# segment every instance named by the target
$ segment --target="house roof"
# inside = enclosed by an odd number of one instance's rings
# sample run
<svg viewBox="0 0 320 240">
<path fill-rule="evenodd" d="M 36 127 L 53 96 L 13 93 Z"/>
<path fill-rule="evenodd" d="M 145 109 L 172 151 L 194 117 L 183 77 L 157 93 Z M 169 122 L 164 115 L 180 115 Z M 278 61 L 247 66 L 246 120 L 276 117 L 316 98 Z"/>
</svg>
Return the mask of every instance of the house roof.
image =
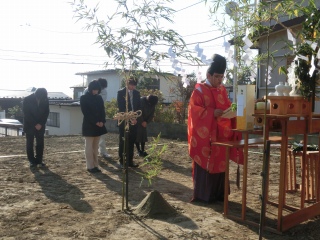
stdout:
<svg viewBox="0 0 320 240">
<path fill-rule="evenodd" d="M 37 89 L 33 87 L 25 90 L 0 90 L 0 98 L 23 98 L 33 93 L 33 92 Z M 71 99 L 69 96 L 61 92 L 48 92 L 48 98 L 49 100 L 54 99 L 63 99 L 68 100 L 66 99 Z"/>
<path fill-rule="evenodd" d="M 69 88 L 81 88 L 85 89 L 87 87 L 82 84 L 84 83 L 81 83 L 74 85 Z"/>
<path fill-rule="evenodd" d="M 306 17 L 305 16 L 301 16 L 299 17 L 295 17 L 297 18 L 290 19 L 286 21 L 282 22 L 282 25 L 280 24 L 276 24 L 272 26 L 271 25 L 272 31 L 272 32 L 276 32 L 284 29 L 284 27 L 283 26 L 288 27 L 292 27 L 300 24 L 304 21 Z"/>
<path fill-rule="evenodd" d="M 271 33 L 274 33 L 280 31 L 284 29 L 284 26 L 288 28 L 290 27 L 297 26 L 301 24 L 306 20 L 307 16 L 303 15 L 304 16 L 297 17 L 284 21 L 280 24 L 278 23 L 270 27 L 271 31 Z M 267 35 L 267 33 L 265 32 L 260 35 L 263 36 Z M 318 12 L 320 12 L 320 8 L 318 8 Z"/>
<path fill-rule="evenodd" d="M 120 70 L 118 69 L 110 69 L 106 70 L 97 70 L 93 71 L 81 72 L 74 74 L 77 75 L 90 75 L 99 74 L 112 73 Z"/>
<path fill-rule="evenodd" d="M 109 69 L 107 70 L 99 70 L 84 72 L 79 72 L 74 75 L 93 75 L 104 74 L 118 72 L 123 70 L 119 69 Z M 166 72 L 162 72 L 158 75 L 162 74 L 165 75 L 174 75 L 174 74 Z M 149 71 L 145 71 L 141 70 L 142 72 L 149 73 Z M 126 72 L 131 71 L 129 70 L 125 70 Z M 156 74 L 158 73 L 153 73 Z"/>
<path fill-rule="evenodd" d="M 291 27 L 299 25 L 305 20 L 305 16 L 301 16 L 299 17 L 295 17 L 297 18 L 290 19 L 281 23 L 281 24 L 278 23 L 274 25 L 270 26 L 271 31 L 269 32 L 271 33 L 275 33 L 279 31 L 284 30 L 284 26 L 288 28 Z M 259 35 L 259 37 L 258 38 L 266 36 L 269 33 L 267 32 L 263 32 L 259 33 L 258 31 L 255 31 L 253 35 Z M 231 45 L 234 45 L 234 38 L 233 38 L 228 41 Z M 251 49 L 255 49 L 257 47 L 253 46 L 252 45 Z M 245 36 L 243 35 L 240 37 L 242 38 Z"/>
<path fill-rule="evenodd" d="M 49 104 L 51 105 L 66 106 L 80 106 L 80 101 L 70 100 L 49 100 Z"/>
</svg>

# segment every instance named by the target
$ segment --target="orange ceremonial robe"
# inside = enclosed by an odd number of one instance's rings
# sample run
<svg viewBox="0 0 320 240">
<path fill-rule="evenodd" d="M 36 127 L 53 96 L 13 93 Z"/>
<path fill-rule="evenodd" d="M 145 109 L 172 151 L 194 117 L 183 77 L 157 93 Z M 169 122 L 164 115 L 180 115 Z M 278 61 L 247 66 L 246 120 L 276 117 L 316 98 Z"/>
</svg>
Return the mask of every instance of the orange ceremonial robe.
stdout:
<svg viewBox="0 0 320 240">
<path fill-rule="evenodd" d="M 228 98 L 226 88 L 222 86 L 215 88 L 203 83 L 197 85 L 191 96 L 188 111 L 188 139 L 189 155 L 197 164 L 210 173 L 218 173 L 225 172 L 225 147 L 217 146 L 212 146 L 211 143 L 217 141 L 222 141 L 241 140 L 241 134 L 233 132 L 231 129 L 236 127 L 235 120 L 237 119 L 215 118 L 214 115 L 214 109 L 220 109 L 225 110 L 231 106 L 231 102 Z M 243 154 L 242 149 L 231 149 L 229 158 L 239 164 L 243 164 Z"/>
</svg>

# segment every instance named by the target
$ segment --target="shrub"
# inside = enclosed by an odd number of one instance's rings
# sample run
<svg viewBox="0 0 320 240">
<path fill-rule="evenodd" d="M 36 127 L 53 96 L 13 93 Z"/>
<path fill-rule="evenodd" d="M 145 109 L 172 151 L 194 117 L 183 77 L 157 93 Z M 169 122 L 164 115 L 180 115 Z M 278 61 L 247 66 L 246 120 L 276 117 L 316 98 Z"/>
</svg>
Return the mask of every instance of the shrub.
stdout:
<svg viewBox="0 0 320 240">
<path fill-rule="evenodd" d="M 106 117 L 110 119 L 113 119 L 114 115 L 118 112 L 117 100 L 113 98 L 110 102 L 105 102 L 105 107 Z"/>
<path fill-rule="evenodd" d="M 165 104 L 163 102 L 164 99 L 162 93 L 158 90 L 154 90 L 142 89 L 138 91 L 140 91 L 140 95 L 143 96 L 147 96 L 150 94 L 157 96 L 159 100 L 157 105 L 156 106 L 155 110 L 154 121 L 157 122 L 171 123 L 180 122 L 181 114 L 181 103 Z M 118 108 L 116 99 L 112 99 L 110 102 L 106 102 L 105 105 L 106 117 L 110 119 L 113 119 L 114 115 L 118 112 Z"/>
</svg>

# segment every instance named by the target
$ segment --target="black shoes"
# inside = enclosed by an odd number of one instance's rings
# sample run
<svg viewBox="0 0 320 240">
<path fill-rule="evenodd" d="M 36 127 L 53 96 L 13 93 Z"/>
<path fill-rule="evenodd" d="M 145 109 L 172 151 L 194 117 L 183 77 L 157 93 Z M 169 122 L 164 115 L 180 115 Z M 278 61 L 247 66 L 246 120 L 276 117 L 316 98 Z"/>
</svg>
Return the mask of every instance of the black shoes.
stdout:
<svg viewBox="0 0 320 240">
<path fill-rule="evenodd" d="M 38 165 L 32 162 L 29 163 L 30 168 L 34 168 Z"/>
<path fill-rule="evenodd" d="M 135 168 L 136 168 L 140 165 L 133 163 L 128 165 L 130 166 L 128 167 Z M 125 166 L 121 163 L 119 163 L 119 168 L 123 169 L 124 167 Z"/>
<path fill-rule="evenodd" d="M 138 151 L 139 158 L 140 157 L 146 157 L 148 155 L 146 151 Z"/>
<path fill-rule="evenodd" d="M 88 172 L 93 173 L 97 173 L 102 171 L 97 167 L 95 167 L 91 169 L 87 169 Z"/>
<path fill-rule="evenodd" d="M 30 168 L 34 168 L 38 166 L 41 167 L 46 167 L 46 164 L 42 162 L 29 162 L 29 164 Z"/>
<path fill-rule="evenodd" d="M 140 165 L 133 163 L 128 165 L 130 166 L 128 167 L 136 168 Z"/>
</svg>

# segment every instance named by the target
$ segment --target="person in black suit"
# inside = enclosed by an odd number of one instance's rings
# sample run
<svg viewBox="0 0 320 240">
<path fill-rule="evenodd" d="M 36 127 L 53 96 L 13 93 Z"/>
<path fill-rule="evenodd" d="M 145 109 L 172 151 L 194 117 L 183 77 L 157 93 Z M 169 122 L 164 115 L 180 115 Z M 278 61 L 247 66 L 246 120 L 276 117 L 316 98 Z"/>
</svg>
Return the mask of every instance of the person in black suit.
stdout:
<svg viewBox="0 0 320 240">
<path fill-rule="evenodd" d="M 138 80 L 132 77 L 128 78 L 128 111 L 134 111 L 141 110 L 140 101 L 140 92 L 136 90 L 136 87 Z M 129 136 L 128 143 L 129 153 L 128 165 L 131 167 L 138 167 L 138 165 L 133 162 L 134 151 L 134 147 L 137 134 L 137 121 L 136 119 L 130 122 L 132 123 L 129 126 Z M 124 152 L 124 142 L 125 124 L 124 120 L 119 127 L 119 153 L 118 151 L 119 157 L 120 165 L 123 166 L 123 155 L 127 153 Z M 126 112 L 126 94 L 127 90 L 126 87 L 119 90 L 117 94 L 117 100 L 119 112 Z"/>
<path fill-rule="evenodd" d="M 49 104 L 47 90 L 44 88 L 38 88 L 34 93 L 24 98 L 23 102 L 24 124 L 23 129 L 26 136 L 26 145 L 27 155 L 31 168 L 39 164 L 42 166 L 46 166 L 43 162 L 44 138 L 45 130 L 45 126 L 49 113 Z M 36 140 L 36 157 L 34 154 L 34 137 Z"/>
<path fill-rule="evenodd" d="M 145 96 L 141 97 L 141 106 L 142 114 L 140 118 L 139 118 L 137 134 L 136 142 L 135 144 L 138 151 L 139 156 L 141 157 L 145 157 L 149 154 L 145 151 L 145 144 L 148 140 L 147 127 L 148 124 L 153 120 L 155 111 L 155 107 L 158 102 L 158 97 L 153 95 L 147 95 L 149 96 Z"/>
<path fill-rule="evenodd" d="M 97 80 L 94 80 L 89 83 L 88 90 L 85 94 L 80 97 L 80 104 L 83 115 L 82 134 L 85 139 L 85 153 L 87 169 L 90 173 L 94 173 L 101 172 L 99 168 L 98 157 L 98 151 L 100 136 L 106 134 L 107 132 L 105 125 L 105 113 L 104 102 L 101 96 L 99 95 L 101 90 L 101 86 Z"/>
</svg>

